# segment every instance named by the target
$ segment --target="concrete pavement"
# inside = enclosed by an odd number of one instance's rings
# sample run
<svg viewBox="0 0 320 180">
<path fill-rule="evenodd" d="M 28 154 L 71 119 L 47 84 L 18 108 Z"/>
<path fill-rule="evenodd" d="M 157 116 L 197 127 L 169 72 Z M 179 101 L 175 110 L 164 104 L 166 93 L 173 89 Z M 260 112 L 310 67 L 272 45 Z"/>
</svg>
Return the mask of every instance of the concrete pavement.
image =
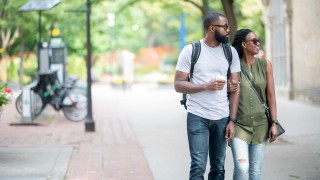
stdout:
<svg viewBox="0 0 320 180">
<path fill-rule="evenodd" d="M 5 117 L 0 123 L 0 178 L 22 179 L 35 178 L 58 179 L 62 176 L 54 176 L 55 172 L 64 173 L 64 178 L 70 180 L 90 179 L 121 180 L 127 179 L 148 180 L 183 180 L 188 179 L 189 161 L 185 119 L 186 113 L 183 107 L 179 105 L 180 94 L 174 92 L 172 85 L 160 86 L 153 84 L 133 85 L 131 90 L 124 91 L 120 89 L 113 90 L 107 83 L 97 83 L 92 86 L 93 98 L 93 110 L 96 129 L 94 133 L 84 133 L 84 124 L 71 122 L 64 118 L 62 112 L 56 112 L 49 106 L 36 121 L 39 126 L 10 126 L 10 123 L 19 121 L 19 116 L 16 111 L 13 103 L 5 108 Z M 290 101 L 278 97 L 278 112 L 279 120 L 286 130 L 285 134 L 274 143 L 268 144 L 262 179 L 270 180 L 303 179 L 315 180 L 320 178 L 320 145 L 319 141 L 320 135 L 320 107 L 296 101 Z M 8 168 L 9 164 L 1 161 L 10 150 L 20 153 L 30 152 L 26 161 L 15 161 L 17 169 Z M 231 179 L 233 164 L 230 149 L 228 147 L 226 163 L 226 179 Z M 43 157 L 43 164 L 39 167 L 32 165 L 32 158 Z M 59 159 L 58 150 L 65 150 L 59 161 L 53 161 L 53 159 Z M 31 174 L 32 170 L 40 171 L 40 169 L 44 170 L 41 175 Z M 38 152 L 48 153 L 41 156 Z M 44 168 L 49 165 L 53 168 Z M 9 169 L 13 174 L 8 173 Z"/>
<path fill-rule="evenodd" d="M 155 179 L 163 180 L 188 179 L 189 161 L 190 161 L 186 136 L 186 127 L 185 123 L 186 113 L 182 106 L 179 106 L 180 94 L 175 93 L 172 86 L 160 86 L 153 85 L 146 88 L 138 87 L 129 92 L 119 92 L 119 99 L 122 103 L 126 114 L 130 117 L 129 119 L 141 145 Z M 303 179 L 320 179 L 320 143 L 317 143 L 320 137 L 320 121 L 318 120 L 320 116 L 320 107 L 297 101 L 291 101 L 278 97 L 277 101 L 278 107 L 278 116 L 279 120 L 287 132 L 274 143 L 268 144 L 265 163 L 263 171 L 263 179 L 270 180 Z M 227 148 L 226 171 L 226 179 L 232 179 L 233 161 L 230 148 Z"/>
</svg>

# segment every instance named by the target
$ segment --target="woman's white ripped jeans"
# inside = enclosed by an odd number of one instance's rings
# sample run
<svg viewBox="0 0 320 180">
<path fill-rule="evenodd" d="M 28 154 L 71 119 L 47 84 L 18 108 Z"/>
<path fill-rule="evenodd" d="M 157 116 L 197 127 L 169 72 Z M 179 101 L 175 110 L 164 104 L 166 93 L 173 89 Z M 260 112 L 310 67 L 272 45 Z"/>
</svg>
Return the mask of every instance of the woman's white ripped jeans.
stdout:
<svg viewBox="0 0 320 180">
<path fill-rule="evenodd" d="M 248 173 L 249 175 L 249 180 L 259 180 L 261 179 L 262 171 L 262 165 L 264 160 L 267 140 L 261 144 L 248 144 L 244 141 L 238 138 L 235 138 L 230 142 L 233 156 L 234 164 L 234 169 L 233 180 L 245 180 Z"/>
</svg>

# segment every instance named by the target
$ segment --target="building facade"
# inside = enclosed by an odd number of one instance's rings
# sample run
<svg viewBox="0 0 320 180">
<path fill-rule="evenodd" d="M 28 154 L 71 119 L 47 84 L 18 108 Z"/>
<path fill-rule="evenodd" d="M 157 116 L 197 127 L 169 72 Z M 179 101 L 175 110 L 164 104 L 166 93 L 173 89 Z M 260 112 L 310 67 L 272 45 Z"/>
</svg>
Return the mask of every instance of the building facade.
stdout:
<svg viewBox="0 0 320 180">
<path fill-rule="evenodd" d="M 265 25 L 266 39 L 266 57 L 272 61 L 275 79 L 276 89 L 278 95 L 286 97 L 290 99 L 296 99 L 314 103 L 320 104 L 320 22 L 320 0 L 262 0 L 263 3 L 266 9 L 263 19 Z"/>
</svg>

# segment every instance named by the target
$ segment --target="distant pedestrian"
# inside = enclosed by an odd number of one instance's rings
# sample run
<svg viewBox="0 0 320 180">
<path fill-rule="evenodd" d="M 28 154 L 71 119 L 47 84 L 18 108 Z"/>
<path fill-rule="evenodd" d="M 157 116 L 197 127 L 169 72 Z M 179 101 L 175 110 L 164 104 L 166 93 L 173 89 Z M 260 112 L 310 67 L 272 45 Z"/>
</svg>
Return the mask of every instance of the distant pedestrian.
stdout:
<svg viewBox="0 0 320 180">
<path fill-rule="evenodd" d="M 132 84 L 134 80 L 134 62 L 135 54 L 126 49 L 123 49 L 120 53 L 118 61 L 119 61 L 120 69 L 121 76 L 123 89 L 130 89 Z"/>
<path fill-rule="evenodd" d="M 273 72 L 271 62 L 265 59 L 255 58 L 255 55 L 259 53 L 260 47 L 260 42 L 255 33 L 249 29 L 241 29 L 237 31 L 232 44 L 238 52 L 241 64 L 240 85 L 241 90 L 234 138 L 231 142 L 231 146 L 234 162 L 234 169 L 233 180 L 244 180 L 249 173 L 249 180 L 261 179 L 262 169 L 262 165 L 264 160 L 267 138 L 271 142 L 275 141 L 277 137 L 277 129 L 275 125 L 277 122 L 276 101 Z M 269 131 L 268 121 L 265 114 L 265 110 L 254 90 L 255 89 L 259 95 L 269 106 L 271 118 L 273 122 Z M 250 86 L 249 81 L 253 84 L 254 89 Z"/>
<path fill-rule="evenodd" d="M 208 154 L 209 152 L 210 165 L 209 180 L 224 179 L 225 173 L 224 167 L 226 151 L 226 142 L 233 138 L 234 134 L 234 121 L 237 113 L 239 96 L 238 84 L 232 88 L 236 90 L 230 93 L 228 100 L 227 85 L 227 73 L 229 65 L 224 53 L 223 48 L 221 44 L 228 42 L 229 27 L 227 18 L 223 15 L 218 13 L 209 13 L 204 20 L 204 26 L 206 33 L 204 39 L 200 39 L 201 47 L 201 52 L 193 72 L 193 78 L 188 81 L 191 64 L 191 56 L 192 48 L 191 44 L 184 47 L 180 53 L 176 68 L 174 83 L 175 91 L 188 94 L 187 107 L 187 127 L 189 148 L 191 159 L 190 175 L 189 180 L 195 180 L 204 179 L 204 175 L 206 168 Z M 236 50 L 231 46 L 232 55 L 233 59 L 230 67 L 231 71 L 230 79 L 238 82 L 238 78 L 240 70 L 240 62 Z"/>
</svg>

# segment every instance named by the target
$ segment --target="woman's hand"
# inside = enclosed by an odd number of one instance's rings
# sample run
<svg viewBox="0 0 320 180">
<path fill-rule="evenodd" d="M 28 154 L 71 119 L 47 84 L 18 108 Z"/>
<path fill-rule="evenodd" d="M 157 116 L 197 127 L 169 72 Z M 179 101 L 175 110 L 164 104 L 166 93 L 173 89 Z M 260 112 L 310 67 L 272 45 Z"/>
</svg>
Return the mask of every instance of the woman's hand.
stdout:
<svg viewBox="0 0 320 180">
<path fill-rule="evenodd" d="M 272 125 L 269 131 L 269 142 L 271 143 L 276 140 L 278 132 L 277 127 L 275 123 L 272 123 Z"/>
<path fill-rule="evenodd" d="M 233 139 L 235 134 L 235 125 L 233 121 L 229 121 L 229 123 L 227 124 L 225 137 L 226 141 L 229 141 Z"/>
<path fill-rule="evenodd" d="M 232 79 L 228 79 L 227 85 L 228 89 L 228 92 L 233 92 L 237 91 L 239 86 L 240 82 L 238 82 Z"/>
</svg>

